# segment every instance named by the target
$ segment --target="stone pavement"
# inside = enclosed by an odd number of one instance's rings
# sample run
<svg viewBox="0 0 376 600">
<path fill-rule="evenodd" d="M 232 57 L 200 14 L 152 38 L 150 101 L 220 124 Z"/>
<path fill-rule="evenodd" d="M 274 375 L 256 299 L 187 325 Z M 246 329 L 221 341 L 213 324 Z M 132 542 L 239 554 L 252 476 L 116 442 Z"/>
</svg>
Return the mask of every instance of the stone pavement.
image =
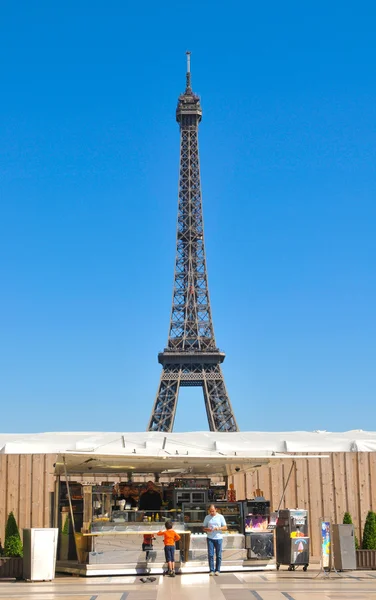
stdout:
<svg viewBox="0 0 376 600">
<path fill-rule="evenodd" d="M 0 581 L 0 600 L 207 600 L 376 600 L 376 571 L 354 571 L 337 575 L 332 573 L 329 578 L 312 569 L 305 573 L 299 571 L 293 572 L 282 571 L 276 572 L 224 573 L 217 577 L 211 577 L 207 574 L 194 574 L 178 576 L 171 578 L 157 576 L 155 582 L 142 583 L 139 576 L 81 578 L 68 576 L 60 576 L 52 582 L 34 583 L 7 581 Z"/>
</svg>

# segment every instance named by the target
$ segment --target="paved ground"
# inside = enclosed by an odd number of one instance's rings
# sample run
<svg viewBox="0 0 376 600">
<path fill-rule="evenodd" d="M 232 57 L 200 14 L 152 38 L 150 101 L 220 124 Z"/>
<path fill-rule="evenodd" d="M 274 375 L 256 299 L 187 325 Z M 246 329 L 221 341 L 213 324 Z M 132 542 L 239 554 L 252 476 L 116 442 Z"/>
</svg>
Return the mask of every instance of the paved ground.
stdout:
<svg viewBox="0 0 376 600">
<path fill-rule="evenodd" d="M 218 577 L 210 577 L 206 574 L 198 574 L 178 576 L 174 579 L 157 576 L 155 582 L 142 583 L 139 577 L 111 577 L 95 578 L 59 577 L 53 582 L 37 583 L 15 582 L 0 582 L 0 600 L 15 600 L 169 600 L 343 600 L 376 600 L 376 571 L 365 572 L 355 571 L 338 576 L 332 573 L 329 579 L 321 574 L 317 577 L 317 571 L 310 570 L 306 573 L 300 572 L 264 572 L 244 574 L 223 573 Z"/>
</svg>

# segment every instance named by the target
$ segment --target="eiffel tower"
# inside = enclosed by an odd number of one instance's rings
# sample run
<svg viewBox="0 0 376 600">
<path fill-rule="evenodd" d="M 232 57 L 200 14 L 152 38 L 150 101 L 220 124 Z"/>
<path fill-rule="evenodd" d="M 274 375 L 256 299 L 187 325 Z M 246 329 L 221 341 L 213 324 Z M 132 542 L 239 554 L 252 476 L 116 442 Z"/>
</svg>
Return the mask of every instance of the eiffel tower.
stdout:
<svg viewBox="0 0 376 600">
<path fill-rule="evenodd" d="M 193 93 L 191 86 L 190 52 L 187 52 L 186 90 L 179 96 L 176 114 L 176 119 L 180 127 L 180 163 L 176 261 L 170 326 L 167 347 L 158 356 L 158 361 L 163 366 L 159 387 L 148 427 L 148 431 L 159 431 L 170 432 L 173 428 L 180 386 L 202 386 L 206 410 L 210 431 L 228 432 L 239 431 L 228 395 L 220 364 L 225 360 L 225 354 L 219 350 L 216 344 L 212 320 L 207 277 L 202 208 L 198 140 L 198 126 L 203 116 L 199 97 Z"/>
</svg>

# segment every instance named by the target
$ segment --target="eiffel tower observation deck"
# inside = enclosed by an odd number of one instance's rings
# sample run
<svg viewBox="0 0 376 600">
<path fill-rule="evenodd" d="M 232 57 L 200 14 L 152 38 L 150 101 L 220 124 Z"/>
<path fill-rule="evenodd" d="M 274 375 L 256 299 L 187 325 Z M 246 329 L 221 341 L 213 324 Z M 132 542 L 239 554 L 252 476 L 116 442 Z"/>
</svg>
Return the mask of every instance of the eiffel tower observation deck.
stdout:
<svg viewBox="0 0 376 600">
<path fill-rule="evenodd" d="M 202 386 L 206 411 L 210 431 L 230 432 L 239 431 L 228 395 L 220 364 L 225 360 L 225 353 L 218 349 L 215 339 L 208 287 L 204 235 L 198 141 L 198 126 L 202 118 L 200 99 L 191 89 L 190 52 L 187 52 L 186 90 L 179 96 L 176 112 L 176 119 L 180 127 L 180 160 L 177 237 L 177 247 L 172 305 L 168 341 L 164 351 L 158 354 L 158 359 L 163 368 L 157 394 L 148 427 L 149 431 L 172 431 L 175 417 L 180 386 Z"/>
</svg>

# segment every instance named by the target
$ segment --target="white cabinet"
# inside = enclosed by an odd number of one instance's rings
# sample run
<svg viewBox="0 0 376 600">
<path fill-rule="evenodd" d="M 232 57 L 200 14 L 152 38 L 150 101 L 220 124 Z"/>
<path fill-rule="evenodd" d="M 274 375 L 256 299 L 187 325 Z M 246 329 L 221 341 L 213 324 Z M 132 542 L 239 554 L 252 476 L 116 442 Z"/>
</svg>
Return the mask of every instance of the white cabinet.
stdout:
<svg viewBox="0 0 376 600">
<path fill-rule="evenodd" d="M 23 575 L 24 579 L 32 581 L 45 581 L 54 579 L 55 575 L 56 556 L 58 535 L 58 528 L 32 528 L 23 530 L 23 544 L 24 548 L 23 565 Z"/>
</svg>

